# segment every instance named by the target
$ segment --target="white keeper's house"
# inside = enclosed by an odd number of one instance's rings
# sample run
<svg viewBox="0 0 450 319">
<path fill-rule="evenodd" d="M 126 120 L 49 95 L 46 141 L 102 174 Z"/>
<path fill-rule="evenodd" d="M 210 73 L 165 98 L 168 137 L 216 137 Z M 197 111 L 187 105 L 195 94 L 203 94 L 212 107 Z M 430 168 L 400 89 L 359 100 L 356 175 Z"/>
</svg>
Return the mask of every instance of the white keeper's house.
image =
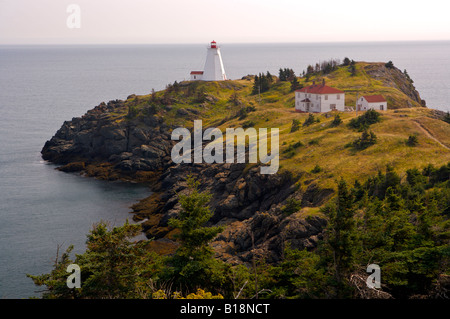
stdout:
<svg viewBox="0 0 450 319">
<path fill-rule="evenodd" d="M 323 79 L 322 84 L 317 84 L 313 80 L 313 84 L 309 86 L 295 91 L 295 111 L 300 112 L 315 113 L 333 111 L 331 110 L 345 111 L 345 93 L 342 91 L 325 85 L 325 79 Z"/>
<path fill-rule="evenodd" d="M 388 109 L 387 108 L 387 102 L 385 98 L 381 95 L 374 95 L 370 96 L 362 96 L 362 97 L 358 99 L 357 106 L 357 110 L 365 111 L 370 109 L 383 111 Z"/>
</svg>

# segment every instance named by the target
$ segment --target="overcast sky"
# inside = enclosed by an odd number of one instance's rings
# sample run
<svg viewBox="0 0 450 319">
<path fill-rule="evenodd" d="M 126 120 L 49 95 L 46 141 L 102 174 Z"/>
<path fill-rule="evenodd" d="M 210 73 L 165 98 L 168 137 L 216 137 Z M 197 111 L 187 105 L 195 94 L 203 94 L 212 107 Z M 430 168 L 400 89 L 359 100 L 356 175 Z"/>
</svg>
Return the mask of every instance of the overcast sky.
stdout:
<svg viewBox="0 0 450 319">
<path fill-rule="evenodd" d="M 87 43 L 92 44 L 115 43 L 206 43 L 213 40 L 224 43 L 259 42 L 306 42 L 357 41 L 426 40 L 450 40 L 450 24 L 448 0 L 377 0 L 373 1 L 357 0 L 162 0 L 0 0 L 0 44 L 46 44 L 51 43 L 72 44 Z M 80 9 L 80 28 L 68 28 L 66 21 L 70 14 L 65 11 L 70 4 L 77 4 Z"/>
</svg>

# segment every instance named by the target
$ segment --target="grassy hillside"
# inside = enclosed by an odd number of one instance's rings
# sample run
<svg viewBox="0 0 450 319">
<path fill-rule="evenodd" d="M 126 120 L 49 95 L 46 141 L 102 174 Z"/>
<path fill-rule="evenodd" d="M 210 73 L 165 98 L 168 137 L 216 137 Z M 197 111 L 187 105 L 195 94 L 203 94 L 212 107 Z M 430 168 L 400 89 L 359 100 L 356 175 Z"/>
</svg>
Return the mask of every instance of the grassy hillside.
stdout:
<svg viewBox="0 0 450 319">
<path fill-rule="evenodd" d="M 450 124 L 436 118 L 432 110 L 421 107 L 404 87 L 413 85 L 406 77 L 401 78 L 403 73 L 386 71 L 384 64 L 360 62 L 356 64 L 356 75 L 352 76 L 346 67 L 342 66 L 325 77 L 328 85 L 338 88 L 346 92 L 346 106 L 354 106 L 356 94 L 382 94 L 387 98 L 389 111 L 381 112 L 381 121 L 371 126 L 370 130 L 377 136 L 377 143 L 360 152 L 344 146 L 362 135 L 360 131 L 347 127 L 350 121 L 364 112 L 339 112 L 342 124 L 334 128 L 331 124 L 337 112 L 315 114 L 315 118 L 320 122 L 307 126 L 302 126 L 309 114 L 296 113 L 294 109 L 294 94 L 290 89 L 290 82 L 274 81 L 269 91 L 259 95 L 251 95 L 253 83 L 252 77 L 247 77 L 241 80 L 218 82 L 183 82 L 168 86 L 166 90 L 143 96 L 132 96 L 125 102 L 132 115 L 116 114 L 118 121 L 152 115 L 163 118 L 168 125 L 191 127 L 194 119 L 203 119 L 203 128 L 212 126 L 220 128 L 223 132 L 229 127 L 280 128 L 280 165 L 282 169 L 305 174 L 308 184 L 312 181 L 323 187 L 333 187 L 336 179 L 342 176 L 346 179 L 364 178 L 380 170 L 384 170 L 387 164 L 394 165 L 401 173 L 412 167 L 420 167 L 430 163 L 437 165 L 450 161 Z M 307 83 L 305 78 L 299 78 L 299 82 L 304 85 L 321 80 L 324 76 L 312 74 Z M 419 143 L 415 146 L 409 146 L 406 142 L 410 135 L 416 135 Z M 291 127 L 294 119 L 300 122 L 299 130 L 291 134 Z"/>
</svg>

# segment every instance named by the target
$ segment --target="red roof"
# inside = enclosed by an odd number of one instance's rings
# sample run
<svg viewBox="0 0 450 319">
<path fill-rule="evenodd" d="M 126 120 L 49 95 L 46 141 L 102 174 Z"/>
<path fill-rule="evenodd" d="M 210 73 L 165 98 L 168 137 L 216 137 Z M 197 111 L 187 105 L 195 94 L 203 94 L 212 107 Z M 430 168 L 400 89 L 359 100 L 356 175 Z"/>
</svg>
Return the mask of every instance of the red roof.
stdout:
<svg viewBox="0 0 450 319">
<path fill-rule="evenodd" d="M 205 72 L 201 71 L 191 71 L 190 75 L 191 74 L 202 74 Z"/>
<path fill-rule="evenodd" d="M 314 84 L 307 87 L 305 87 L 299 90 L 296 90 L 296 92 L 310 93 L 315 94 L 333 94 L 344 93 L 343 91 L 324 85 L 318 85 Z"/>
<path fill-rule="evenodd" d="M 363 96 L 366 101 L 370 103 L 387 102 L 385 98 L 381 95 L 373 95 L 371 96 Z"/>
</svg>

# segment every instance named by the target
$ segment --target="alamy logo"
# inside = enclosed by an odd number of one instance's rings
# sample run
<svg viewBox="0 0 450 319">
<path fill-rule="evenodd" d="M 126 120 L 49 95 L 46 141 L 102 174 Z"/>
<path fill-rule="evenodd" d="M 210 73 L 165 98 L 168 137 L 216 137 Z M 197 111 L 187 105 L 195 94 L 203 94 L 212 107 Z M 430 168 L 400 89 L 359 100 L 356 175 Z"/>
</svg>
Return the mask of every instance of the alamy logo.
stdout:
<svg viewBox="0 0 450 319">
<path fill-rule="evenodd" d="M 68 273 L 72 273 L 68 277 L 66 281 L 67 287 L 70 288 L 81 288 L 81 271 L 80 267 L 76 264 L 69 264 L 66 270 Z"/>
<path fill-rule="evenodd" d="M 279 128 L 271 128 L 269 137 L 267 128 L 259 128 L 258 132 L 254 127 L 245 129 L 241 128 L 226 128 L 225 141 L 221 130 L 217 128 L 208 128 L 203 133 L 201 120 L 194 120 L 193 134 L 186 128 L 176 128 L 172 133 L 171 140 L 180 140 L 172 149 L 171 156 L 174 163 L 224 163 L 224 143 L 225 145 L 225 163 L 246 163 L 246 149 L 248 144 L 248 163 L 257 163 L 259 158 L 260 163 L 269 165 L 261 166 L 261 174 L 274 174 L 278 171 L 279 165 Z M 212 141 L 207 144 L 203 149 L 203 141 Z M 269 139 L 270 141 L 270 155 L 268 147 Z"/>
<path fill-rule="evenodd" d="M 67 6 L 66 11 L 66 12 L 71 14 L 67 17 L 66 24 L 69 29 L 80 28 L 81 28 L 81 9 L 79 5 L 75 4 L 71 4 Z"/>
<path fill-rule="evenodd" d="M 367 268 L 367 272 L 372 274 L 368 276 L 368 277 L 366 281 L 367 286 L 372 289 L 377 288 L 381 288 L 381 271 L 379 265 L 375 264 L 369 264 Z"/>
</svg>

